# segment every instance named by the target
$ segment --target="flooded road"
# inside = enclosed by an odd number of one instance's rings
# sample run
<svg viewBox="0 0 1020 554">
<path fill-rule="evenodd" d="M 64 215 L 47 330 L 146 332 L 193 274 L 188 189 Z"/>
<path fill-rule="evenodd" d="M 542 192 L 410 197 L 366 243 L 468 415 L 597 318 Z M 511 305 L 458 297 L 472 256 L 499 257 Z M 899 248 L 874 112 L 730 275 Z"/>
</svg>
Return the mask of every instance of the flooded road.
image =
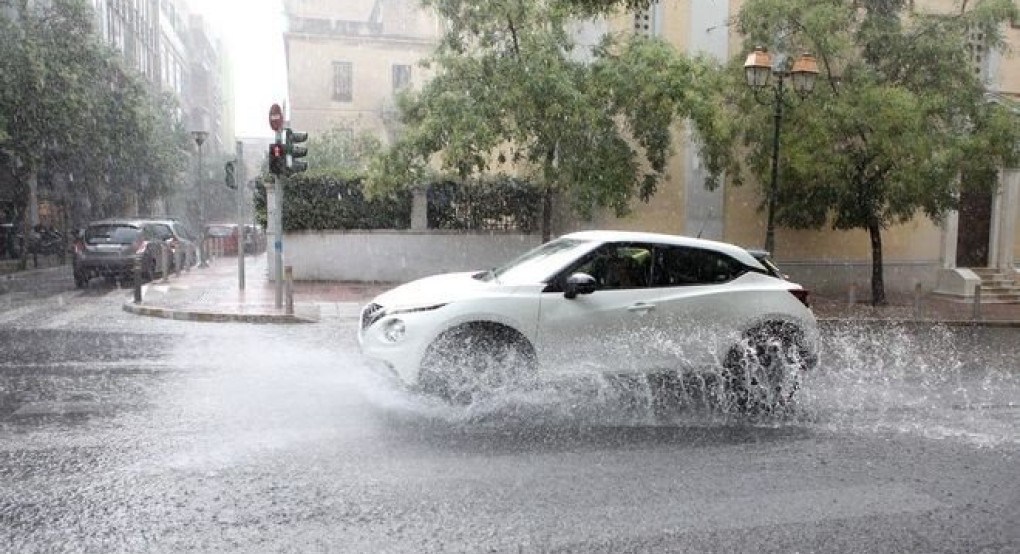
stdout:
<svg viewBox="0 0 1020 554">
<path fill-rule="evenodd" d="M 90 316 L 53 324 L 45 313 L 19 316 L 0 327 L 0 542 L 9 552 L 84 552 L 195 551 L 214 552 L 743 552 L 842 551 L 879 552 L 1014 552 L 1020 550 L 1020 481 L 1020 373 L 1017 361 L 1018 330 L 824 326 L 825 354 L 820 368 L 803 381 L 797 409 L 781 418 L 749 420 L 719 413 L 679 410 L 665 417 L 653 410 L 643 385 L 596 378 L 556 383 L 456 411 L 395 390 L 366 369 L 356 354 L 354 321 L 337 318 L 313 325 L 280 327 L 175 322 L 127 316 L 101 300 L 89 300 Z"/>
</svg>

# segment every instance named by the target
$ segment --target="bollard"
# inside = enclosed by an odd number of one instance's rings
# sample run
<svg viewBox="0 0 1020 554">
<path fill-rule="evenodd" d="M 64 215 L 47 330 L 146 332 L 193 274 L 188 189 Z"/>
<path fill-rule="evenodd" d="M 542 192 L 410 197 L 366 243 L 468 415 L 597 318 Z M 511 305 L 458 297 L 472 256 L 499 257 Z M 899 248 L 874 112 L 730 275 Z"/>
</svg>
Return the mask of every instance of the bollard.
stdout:
<svg viewBox="0 0 1020 554">
<path fill-rule="evenodd" d="M 914 318 L 918 320 L 922 319 L 922 285 L 920 281 L 916 281 L 914 289 Z"/>
<path fill-rule="evenodd" d="M 981 320 L 981 299 L 982 295 L 981 288 L 982 288 L 980 284 L 975 285 L 974 296 L 972 319 L 976 321 Z"/>
<path fill-rule="evenodd" d="M 142 281 L 142 255 L 136 255 L 134 259 L 133 273 L 134 289 L 134 303 L 139 305 L 142 301 L 142 293 L 141 289 Z"/>
<path fill-rule="evenodd" d="M 160 260 L 161 282 L 166 283 L 169 279 L 169 255 L 170 257 L 169 245 L 164 242 L 160 244 Z"/>
<path fill-rule="evenodd" d="M 293 315 L 294 311 L 293 290 L 293 277 L 292 266 L 285 266 L 284 270 L 286 289 L 286 302 L 285 315 Z"/>
<path fill-rule="evenodd" d="M 857 287 L 856 283 L 851 283 L 848 289 L 848 304 L 851 308 L 857 303 Z"/>
</svg>

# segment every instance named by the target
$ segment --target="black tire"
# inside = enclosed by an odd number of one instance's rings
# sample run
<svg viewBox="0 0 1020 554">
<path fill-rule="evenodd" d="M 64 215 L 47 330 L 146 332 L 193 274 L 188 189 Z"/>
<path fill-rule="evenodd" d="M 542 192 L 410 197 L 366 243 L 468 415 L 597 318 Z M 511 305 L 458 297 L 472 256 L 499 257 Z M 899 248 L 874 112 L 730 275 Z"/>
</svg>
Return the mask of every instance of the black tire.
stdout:
<svg viewBox="0 0 1020 554">
<path fill-rule="evenodd" d="M 87 275 L 78 272 L 74 272 L 74 280 L 76 288 L 81 289 L 87 287 L 89 279 Z"/>
<path fill-rule="evenodd" d="M 794 395 L 799 387 L 801 373 L 807 366 L 807 353 L 803 345 L 803 333 L 798 327 L 787 323 L 774 322 L 758 327 L 747 334 L 742 342 L 731 349 L 725 358 L 723 375 L 725 380 L 726 403 L 738 411 L 753 415 L 779 413 L 792 403 Z"/>
<path fill-rule="evenodd" d="M 533 376 L 536 366 L 536 358 L 531 346 L 523 336 L 510 328 L 493 324 L 471 324 L 450 330 L 438 337 L 428 348 L 420 365 L 418 389 L 423 393 L 454 405 L 467 405 L 501 391 L 521 385 Z"/>
</svg>

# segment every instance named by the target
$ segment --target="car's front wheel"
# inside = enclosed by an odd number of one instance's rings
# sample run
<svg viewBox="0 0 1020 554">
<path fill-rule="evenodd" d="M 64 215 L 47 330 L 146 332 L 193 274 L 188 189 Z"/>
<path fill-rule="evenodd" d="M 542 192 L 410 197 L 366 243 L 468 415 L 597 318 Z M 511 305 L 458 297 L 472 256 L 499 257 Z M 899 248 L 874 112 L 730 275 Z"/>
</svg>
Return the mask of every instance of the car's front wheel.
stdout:
<svg viewBox="0 0 1020 554">
<path fill-rule="evenodd" d="M 793 324 L 776 322 L 763 325 L 747 333 L 742 341 L 729 350 L 724 363 L 723 373 L 728 403 L 739 411 L 754 415 L 773 413 L 783 410 L 791 403 L 794 395 L 799 387 L 801 374 L 808 364 L 802 331 Z"/>
<path fill-rule="evenodd" d="M 418 389 L 425 394 L 455 405 L 466 405 L 523 383 L 534 374 L 536 363 L 534 351 L 527 339 L 511 328 L 496 324 L 479 323 L 460 326 L 443 333 L 429 346 L 421 362 Z"/>
</svg>

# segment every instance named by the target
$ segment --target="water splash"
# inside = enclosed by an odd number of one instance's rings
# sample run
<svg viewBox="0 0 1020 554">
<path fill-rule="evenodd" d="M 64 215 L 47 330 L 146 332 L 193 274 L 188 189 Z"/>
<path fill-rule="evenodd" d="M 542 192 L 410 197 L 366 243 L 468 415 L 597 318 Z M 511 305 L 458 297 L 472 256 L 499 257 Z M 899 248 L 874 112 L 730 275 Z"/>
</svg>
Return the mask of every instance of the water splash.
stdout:
<svg viewBox="0 0 1020 554">
<path fill-rule="evenodd" d="M 594 426 L 730 427 L 734 425 L 756 427 L 802 427 L 829 432 L 878 433 L 909 433 L 930 438 L 962 440 L 979 445 L 1020 444 L 1020 375 L 1015 353 L 1002 353 L 999 346 L 1010 343 L 1011 337 L 990 329 L 884 324 L 841 323 L 824 326 L 821 364 L 807 374 L 795 374 L 783 383 L 796 389 L 795 401 L 776 410 L 749 413 L 722 391 L 722 374 L 702 371 L 681 378 L 632 374 L 610 375 L 580 372 L 543 378 L 481 398 L 465 406 L 453 406 L 406 391 L 396 391 L 377 381 L 366 394 L 370 401 L 393 413 L 457 424 L 481 424 L 511 426 L 571 425 Z M 665 337 L 653 343 L 644 338 L 650 349 L 676 354 L 677 344 Z"/>
</svg>

